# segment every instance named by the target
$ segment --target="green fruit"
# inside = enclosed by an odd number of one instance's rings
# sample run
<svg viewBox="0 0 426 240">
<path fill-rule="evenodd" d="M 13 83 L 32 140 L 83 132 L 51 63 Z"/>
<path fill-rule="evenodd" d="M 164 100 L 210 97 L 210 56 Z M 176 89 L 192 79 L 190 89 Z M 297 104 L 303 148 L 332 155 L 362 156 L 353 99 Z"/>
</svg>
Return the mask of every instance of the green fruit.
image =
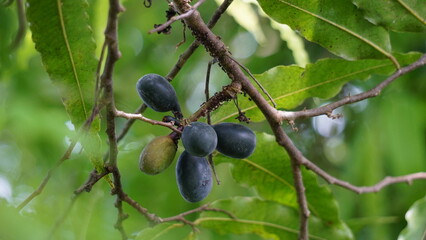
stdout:
<svg viewBox="0 0 426 240">
<path fill-rule="evenodd" d="M 155 175 L 165 170 L 172 162 L 175 156 L 177 150 L 177 146 L 172 137 L 168 136 L 160 136 L 155 138 L 149 143 L 144 148 L 140 155 L 139 162 L 139 167 L 141 171 L 147 174 L 151 175 Z"/>
</svg>

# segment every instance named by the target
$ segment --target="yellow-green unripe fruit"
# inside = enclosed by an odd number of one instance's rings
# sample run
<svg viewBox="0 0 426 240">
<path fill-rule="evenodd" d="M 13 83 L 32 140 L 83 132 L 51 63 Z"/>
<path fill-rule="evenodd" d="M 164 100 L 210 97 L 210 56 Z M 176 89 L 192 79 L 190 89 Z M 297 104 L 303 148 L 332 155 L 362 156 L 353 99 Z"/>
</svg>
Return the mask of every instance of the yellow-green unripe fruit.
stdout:
<svg viewBox="0 0 426 240">
<path fill-rule="evenodd" d="M 147 174 L 151 175 L 155 175 L 165 170 L 172 162 L 175 156 L 177 150 L 177 146 L 172 137 L 168 136 L 160 136 L 155 138 L 149 143 L 144 148 L 140 155 L 139 162 L 139 167 L 141 171 Z"/>
</svg>

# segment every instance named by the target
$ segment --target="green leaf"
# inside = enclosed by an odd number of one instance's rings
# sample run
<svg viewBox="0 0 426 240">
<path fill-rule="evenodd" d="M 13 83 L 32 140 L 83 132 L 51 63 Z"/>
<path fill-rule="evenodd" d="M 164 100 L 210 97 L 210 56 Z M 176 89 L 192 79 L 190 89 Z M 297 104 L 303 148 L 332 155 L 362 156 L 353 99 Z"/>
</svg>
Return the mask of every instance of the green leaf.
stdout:
<svg viewBox="0 0 426 240">
<path fill-rule="evenodd" d="M 84 0 L 29 0 L 27 12 L 33 39 L 37 50 L 41 54 L 43 63 L 52 81 L 58 88 L 65 108 L 76 130 L 80 128 L 89 116 L 93 103 L 94 87 L 97 64 L 97 60 L 95 56 L 96 46 L 92 36 L 92 32 L 89 26 L 89 20 L 86 11 L 88 8 L 88 3 Z M 92 163 L 98 171 L 103 171 L 103 165 L 101 147 L 101 141 L 98 134 L 99 128 L 99 122 L 97 119 L 92 125 L 90 132 L 81 141 L 83 145 L 84 149 Z M 105 179 L 111 184 L 108 175 Z"/>
<path fill-rule="evenodd" d="M 195 222 L 195 223 L 223 234 L 243 234 L 254 233 L 265 239 L 283 240 L 298 239 L 299 227 L 299 219 L 298 212 L 293 209 L 275 202 L 251 197 L 236 197 L 231 199 L 219 200 L 212 203 L 212 207 L 226 210 L 235 215 L 235 219 L 230 218 L 222 213 L 218 212 L 203 212 L 200 217 Z M 310 217 L 309 224 L 310 239 L 329 239 L 327 240 L 337 239 L 341 240 L 346 239 L 354 239 L 349 229 L 343 225 L 332 225 L 324 224 L 315 217 Z"/>
<path fill-rule="evenodd" d="M 261 133 L 257 135 L 257 144 L 255 152 L 247 159 L 235 159 L 219 155 L 215 157 L 215 162 L 219 163 L 228 162 L 232 164 L 232 176 L 238 183 L 254 187 L 257 191 L 260 197 L 268 200 L 272 200 L 298 210 L 297 196 L 293 181 L 293 177 L 289 158 L 285 151 L 277 145 L 272 135 Z M 339 222 L 338 206 L 330 190 L 326 187 L 318 184 L 316 177 L 312 172 L 303 170 L 303 179 L 306 189 L 306 194 L 309 207 L 313 215 L 325 220 L 330 224 Z"/>
<path fill-rule="evenodd" d="M 344 84 L 355 79 L 367 79 L 373 74 L 390 75 L 395 69 L 391 61 L 387 60 L 377 60 L 371 59 L 367 60 L 349 61 L 341 59 L 324 59 L 312 64 L 308 64 L 305 69 L 297 66 L 277 66 L 261 74 L 255 74 L 256 79 L 262 84 L 272 97 L 276 103 L 278 109 L 293 109 L 299 105 L 306 99 L 312 97 L 317 97 L 325 99 L 333 97 L 338 94 Z M 238 102 L 241 109 L 253 121 L 263 121 L 264 117 L 253 101 L 239 96 Z M 212 121 L 215 123 L 224 121 L 238 116 L 238 112 L 233 103 L 228 102 L 223 105 L 219 111 L 215 111 L 212 116 Z M 404 54 L 406 55 L 396 54 L 399 62 L 403 65 L 411 63 L 418 59 L 422 55 L 418 53 Z"/>
<path fill-rule="evenodd" d="M 424 0 L 394 0 L 382 1 L 360 0 L 353 0 L 353 2 L 359 9 L 363 10 L 363 13 L 368 20 L 374 24 L 382 26 L 391 30 L 413 32 L 421 32 L 426 30 L 426 5 Z"/>
<path fill-rule="evenodd" d="M 300 0 L 258 0 L 259 4 L 266 13 L 275 20 L 281 23 L 289 25 L 293 29 L 297 31 L 308 40 L 319 44 L 331 52 L 346 59 L 352 59 L 381 58 L 386 57 L 392 60 L 396 66 L 397 64 L 391 53 L 391 46 L 388 32 L 383 28 L 376 26 L 364 19 L 361 13 L 350 1 L 346 0 L 334 1 L 336 0 L 314 0 L 310 1 Z"/>
<path fill-rule="evenodd" d="M 398 240 L 406 240 L 417 239 L 422 240 L 426 239 L 426 195 L 425 197 L 415 202 L 410 208 L 406 214 L 405 217 L 408 223 L 406 228 L 402 230 L 401 234 L 399 235 Z"/>
<path fill-rule="evenodd" d="M 92 32 L 89 27 L 89 20 L 86 12 L 88 5 L 85 0 L 28 0 L 28 5 L 27 13 L 32 33 L 32 37 L 37 49 L 41 54 L 43 63 L 49 75 L 53 82 L 59 89 L 63 102 L 72 122 L 78 129 L 89 116 L 93 99 L 95 74 L 96 73 L 97 61 L 95 55 L 96 46 L 92 37 Z"/>
</svg>

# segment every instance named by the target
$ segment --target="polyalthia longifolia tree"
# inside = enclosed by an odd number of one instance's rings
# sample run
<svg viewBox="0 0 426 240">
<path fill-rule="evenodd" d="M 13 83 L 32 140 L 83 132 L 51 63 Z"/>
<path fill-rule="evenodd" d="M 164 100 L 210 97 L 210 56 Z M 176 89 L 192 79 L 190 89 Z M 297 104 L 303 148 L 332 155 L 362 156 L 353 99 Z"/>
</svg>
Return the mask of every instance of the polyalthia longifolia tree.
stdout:
<svg viewBox="0 0 426 240">
<path fill-rule="evenodd" d="M 87 181 L 75 191 L 73 201 L 85 191 L 89 192 L 100 179 L 108 181 L 118 209 L 117 227 L 123 239 L 127 239 L 123 202 L 134 208 L 154 226 L 140 232 L 137 239 L 150 239 L 171 226 L 175 228 L 189 225 L 188 232 L 193 238 L 199 226 L 223 233 L 253 233 L 269 239 L 353 239 L 353 233 L 339 217 L 336 201 L 328 187 L 317 183 L 317 177 L 358 194 L 377 192 L 387 185 L 426 178 L 426 172 L 419 172 L 403 176 L 389 177 L 372 186 L 359 187 L 334 177 L 306 158 L 282 129 L 288 125 L 296 132 L 297 120 L 323 115 L 333 118 L 343 117 L 332 113 L 336 108 L 378 96 L 388 85 L 401 76 L 426 64 L 426 55 L 419 53 L 393 53 L 389 39 L 389 31 L 426 32 L 426 13 L 424 1 L 389 1 L 347 0 L 335 1 L 259 0 L 250 3 L 260 7 L 272 21 L 288 25 L 307 40 L 318 44 L 340 58 L 322 59 L 303 68 L 296 66 L 277 66 L 261 74 L 253 74 L 233 57 L 227 46 L 212 29 L 233 1 L 226 0 L 215 10 L 210 21 L 205 23 L 197 10 L 205 1 L 174 0 L 170 2 L 145 0 L 144 5 L 163 4 L 167 15 L 167 23 L 155 25 L 151 32 L 167 33 L 171 31 L 171 24 L 184 24 L 195 39 L 166 77 L 156 73 L 142 74 L 134 83 L 143 103 L 135 114 L 117 110 L 114 99 L 113 75 L 115 65 L 121 56 L 117 39 L 119 15 L 126 13 L 119 0 L 109 0 L 109 10 L 106 21 L 105 38 L 99 60 L 94 57 L 95 48 L 86 12 L 91 6 L 84 0 L 27 0 L 26 13 L 36 48 L 40 53 L 47 72 L 55 84 L 60 86 L 64 104 L 72 122 L 79 130 L 68 149 L 34 192 L 17 208 L 22 209 L 42 191 L 54 172 L 70 155 L 77 142 L 81 143 L 88 158 L 92 161 L 94 168 Z M 144 174 L 155 175 L 170 167 L 176 157 L 176 185 L 183 198 L 189 202 L 198 202 L 204 199 L 215 185 L 214 163 L 229 162 L 234 165 L 234 178 L 239 182 L 256 188 L 258 196 L 219 199 L 175 216 L 164 218 L 151 212 L 127 194 L 122 184 L 127 176 L 116 166 L 119 160 L 117 144 L 130 130 L 136 119 L 139 124 L 151 124 L 171 129 L 170 135 L 156 137 L 143 148 L 139 158 L 134 160 Z M 184 116 L 175 91 L 170 83 L 182 68 L 188 68 L 185 63 L 200 45 L 213 60 L 208 67 L 216 62 L 229 78 L 230 83 L 211 96 L 206 90 L 207 99 L 193 115 Z M 344 84 L 355 79 L 367 79 L 372 73 L 389 76 L 372 89 L 355 95 L 347 96 L 317 108 L 293 111 L 303 100 L 314 97 L 328 99 L 337 95 Z M 105 156 L 100 150 L 100 117 L 104 112 L 109 149 Z M 252 131 L 248 122 L 264 121 L 268 123 L 274 136 Z M 164 119 L 149 119 L 142 114 L 151 110 L 164 113 Z M 129 120 L 121 133 L 117 135 L 116 118 L 124 118 Z M 186 217 L 191 214 L 198 214 L 197 219 L 189 221 Z M 180 143 L 183 149 L 177 150 Z"/>
</svg>

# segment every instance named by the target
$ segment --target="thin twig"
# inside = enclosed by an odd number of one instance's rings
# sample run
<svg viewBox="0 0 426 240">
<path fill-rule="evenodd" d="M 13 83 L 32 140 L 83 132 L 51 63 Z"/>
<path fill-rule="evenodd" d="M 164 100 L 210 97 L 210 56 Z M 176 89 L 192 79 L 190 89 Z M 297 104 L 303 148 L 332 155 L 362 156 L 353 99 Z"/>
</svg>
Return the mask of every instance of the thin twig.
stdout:
<svg viewBox="0 0 426 240">
<path fill-rule="evenodd" d="M 167 75 L 166 78 L 170 81 L 175 77 L 182 68 L 186 62 L 192 55 L 199 46 L 201 44 L 197 41 L 194 41 L 188 48 L 185 52 L 180 55 L 178 61 Z M 214 13 L 207 25 L 209 29 L 213 28 L 222 15 L 227 9 L 233 1 L 234 0 L 225 0 Z"/>
<path fill-rule="evenodd" d="M 107 44 L 105 40 L 102 46 L 101 52 L 98 63 L 96 71 L 96 76 L 94 100 L 95 103 L 98 102 L 99 97 L 101 92 L 101 88 L 100 73 L 101 70 Z"/>
<path fill-rule="evenodd" d="M 345 105 L 361 101 L 366 99 L 375 97 L 379 95 L 381 91 L 396 79 L 403 75 L 408 73 L 422 66 L 426 65 L 426 54 L 425 54 L 415 62 L 405 67 L 399 69 L 394 73 L 386 79 L 373 88 L 368 91 L 358 94 L 352 96 L 348 96 L 342 99 L 332 103 L 323 106 L 318 108 L 294 112 L 286 111 L 279 111 L 279 115 L 282 121 L 286 121 L 295 120 L 300 118 L 304 118 L 313 117 L 321 115 L 327 115 L 331 114 L 333 110 L 344 105 Z"/>
<path fill-rule="evenodd" d="M 358 194 L 373 193 L 379 192 L 383 188 L 389 185 L 400 183 L 406 183 L 411 185 L 414 180 L 422 180 L 420 179 L 426 180 L 426 172 L 419 172 L 411 174 L 400 176 L 393 177 L 389 176 L 386 177 L 379 182 L 374 185 L 370 186 L 356 186 L 348 182 L 339 179 L 332 176 L 323 170 L 312 162 L 303 157 L 302 164 L 314 172 L 325 180 L 330 184 L 337 185 L 354 192 Z"/>
<path fill-rule="evenodd" d="M 305 188 L 303 183 L 303 179 L 301 169 L 301 163 L 298 157 L 299 155 L 294 153 L 300 153 L 296 148 L 297 151 L 293 152 L 289 152 L 295 188 L 296 189 L 297 197 L 300 213 L 299 239 L 300 240 L 307 240 L 309 237 L 308 221 L 310 214 L 305 192 Z M 287 149 L 289 143 L 286 141 L 290 140 L 291 141 L 280 126 L 276 126 L 273 130 L 276 136 L 278 142 L 283 148 Z"/>
<path fill-rule="evenodd" d="M 254 76 L 249 69 L 239 62 L 233 57 L 230 55 L 228 56 L 236 63 L 252 78 L 262 91 L 269 99 L 275 108 L 277 107 L 277 105 L 272 97 L 269 93 L 263 86 Z"/>
<path fill-rule="evenodd" d="M 206 102 L 209 100 L 210 96 L 209 90 L 210 76 L 211 69 L 212 65 L 216 63 L 217 61 L 218 60 L 214 59 L 210 61 L 209 61 L 207 69 L 205 85 L 205 96 Z M 216 172 L 212 154 L 209 154 L 207 158 L 211 169 L 216 180 L 217 185 L 220 185 L 220 181 L 218 177 Z M 207 112 L 207 122 L 210 126 L 211 124 L 211 119 L 210 112 Z"/>
<path fill-rule="evenodd" d="M 87 181 L 84 184 L 74 191 L 74 195 L 78 195 L 85 191 L 86 192 L 90 192 L 93 186 L 101 179 L 105 176 L 110 173 L 107 169 L 101 173 L 98 174 L 96 170 L 95 168 L 89 175 L 89 177 Z"/>
<path fill-rule="evenodd" d="M 177 16 L 172 17 L 165 23 L 149 31 L 150 34 L 157 32 L 161 32 L 162 31 L 176 21 L 181 20 L 190 16 L 205 0 L 200 0 L 195 4 L 193 5 L 192 10 L 189 11 Z"/>
<path fill-rule="evenodd" d="M 118 133 L 117 142 L 118 142 L 122 140 L 130 129 L 133 124 L 137 119 L 133 118 L 127 120 L 123 128 L 119 134 Z M 147 106 L 146 104 L 143 104 L 138 107 L 138 109 L 133 113 L 136 114 L 140 114 L 146 110 Z"/>
<path fill-rule="evenodd" d="M 122 205 L 122 201 L 118 196 L 116 200 L 115 206 L 118 210 L 118 214 L 116 223 L 114 227 L 119 231 L 123 240 L 127 240 L 128 238 L 128 237 L 124 229 L 123 222 L 125 220 L 129 217 L 129 215 L 124 213 Z"/>
<path fill-rule="evenodd" d="M 145 117 L 141 114 L 127 113 L 119 110 L 115 110 L 115 116 L 118 117 L 122 117 L 128 119 L 136 119 L 141 120 L 145 122 L 149 123 L 153 125 L 158 125 L 170 128 L 172 130 L 180 134 L 182 133 L 181 131 L 174 127 L 174 126 L 172 123 L 159 121 L 153 120 Z"/>
<path fill-rule="evenodd" d="M 24 38 L 26 34 L 26 22 L 25 9 L 24 5 L 23 0 L 16 0 L 17 6 L 18 24 L 18 30 L 16 35 L 10 47 L 11 50 L 15 50 L 20 44 Z"/>
<path fill-rule="evenodd" d="M 99 113 L 99 110 L 101 106 L 97 105 L 93 109 L 91 115 L 85 122 L 74 137 L 71 142 L 64 154 L 62 156 L 48 172 L 45 177 L 40 184 L 37 189 L 33 192 L 20 204 L 17 206 L 18 211 L 22 210 L 27 204 L 37 196 L 41 194 L 53 174 L 62 163 L 66 160 L 70 158 L 71 154 L 81 135 L 85 133 L 90 127 L 95 118 Z"/>
</svg>

